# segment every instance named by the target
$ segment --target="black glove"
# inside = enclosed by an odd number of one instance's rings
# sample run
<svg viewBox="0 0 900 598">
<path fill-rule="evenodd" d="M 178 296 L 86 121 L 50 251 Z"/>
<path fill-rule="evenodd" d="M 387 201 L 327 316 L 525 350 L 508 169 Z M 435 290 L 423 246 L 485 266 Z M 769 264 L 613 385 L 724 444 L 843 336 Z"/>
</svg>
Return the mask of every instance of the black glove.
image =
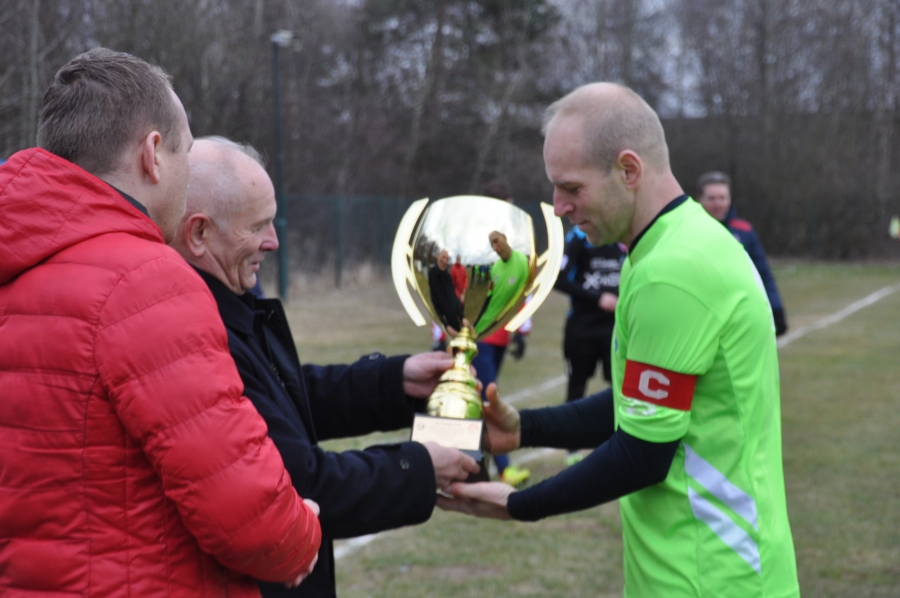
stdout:
<svg viewBox="0 0 900 598">
<path fill-rule="evenodd" d="M 526 336 L 517 332 L 513 334 L 511 341 L 512 348 L 510 354 L 514 359 L 519 360 L 524 356 L 526 348 Z"/>
<path fill-rule="evenodd" d="M 775 324 L 776 336 L 781 336 L 787 331 L 788 327 L 785 316 L 784 310 L 781 308 L 773 308 L 773 318 Z"/>
</svg>

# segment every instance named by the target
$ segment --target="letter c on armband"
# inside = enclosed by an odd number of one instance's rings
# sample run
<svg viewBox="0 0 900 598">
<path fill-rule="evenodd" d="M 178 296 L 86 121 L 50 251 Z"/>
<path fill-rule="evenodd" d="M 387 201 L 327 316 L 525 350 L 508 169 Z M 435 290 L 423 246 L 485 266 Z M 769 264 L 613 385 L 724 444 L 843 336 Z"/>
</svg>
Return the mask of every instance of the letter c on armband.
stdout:
<svg viewBox="0 0 900 598">
<path fill-rule="evenodd" d="M 623 384 L 622 393 L 627 397 L 678 410 L 689 411 L 691 408 L 697 376 L 680 373 L 636 361 L 627 360 Z"/>
</svg>

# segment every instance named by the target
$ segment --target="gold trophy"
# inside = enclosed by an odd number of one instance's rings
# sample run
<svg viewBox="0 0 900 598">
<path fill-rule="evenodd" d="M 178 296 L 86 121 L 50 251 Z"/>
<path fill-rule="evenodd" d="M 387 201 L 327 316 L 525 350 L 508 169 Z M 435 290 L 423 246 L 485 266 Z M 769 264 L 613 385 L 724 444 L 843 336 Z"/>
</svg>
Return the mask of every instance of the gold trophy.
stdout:
<svg viewBox="0 0 900 598">
<path fill-rule="evenodd" d="M 443 374 L 437 387 L 427 401 L 427 415 L 417 415 L 412 427 L 412 439 L 457 448 L 482 461 L 482 402 L 469 368 L 477 352 L 476 341 L 487 337 L 502 326 L 514 332 L 531 316 L 551 292 L 559 271 L 563 255 L 564 233 L 560 219 L 554 215 L 552 206 L 541 203 L 541 209 L 547 226 L 548 248 L 540 257 L 536 252 L 532 219 L 525 211 L 507 202 L 482 196 L 454 196 L 429 203 L 428 198 L 414 202 L 401 220 L 392 249 L 392 276 L 401 302 L 416 325 L 425 326 L 429 318 L 440 326 L 451 340 L 448 347 L 454 358 L 453 366 Z M 410 292 L 417 294 L 427 315 L 423 314 Z"/>
</svg>

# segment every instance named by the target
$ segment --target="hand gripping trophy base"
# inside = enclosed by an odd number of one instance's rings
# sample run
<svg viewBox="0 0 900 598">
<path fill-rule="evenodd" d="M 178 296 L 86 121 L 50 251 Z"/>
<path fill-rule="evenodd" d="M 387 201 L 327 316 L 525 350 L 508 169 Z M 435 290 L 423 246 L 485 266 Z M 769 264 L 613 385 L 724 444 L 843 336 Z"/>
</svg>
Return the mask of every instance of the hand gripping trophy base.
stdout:
<svg viewBox="0 0 900 598">
<path fill-rule="evenodd" d="M 449 346 L 454 358 L 454 365 L 441 376 L 438 386 L 428 399 L 427 412 L 429 416 L 457 419 L 481 419 L 483 411 L 481 396 L 477 389 L 476 382 L 470 371 L 471 360 L 477 355 L 477 347 L 467 327 L 463 327 L 458 336 L 450 342 Z M 478 473 L 470 475 L 466 481 L 470 483 L 475 482 L 489 481 L 486 454 L 482 451 L 463 451 L 477 460 L 480 468 Z"/>
<path fill-rule="evenodd" d="M 427 405 L 427 412 L 430 416 L 460 419 L 482 419 L 482 402 L 476 386 L 476 382 L 470 371 L 471 360 L 477 355 L 477 347 L 467 328 L 463 327 L 458 336 L 449 343 L 454 359 L 454 365 L 442 375 L 434 392 L 430 395 Z"/>
<path fill-rule="evenodd" d="M 475 327 L 461 326 L 460 334 L 450 344 L 455 364 L 442 377 L 427 403 L 427 414 L 419 413 L 413 417 L 410 439 L 461 450 L 479 460 L 487 441 L 481 397 L 470 371 L 470 363 L 478 351 L 474 341 L 492 333 L 502 326 L 508 331 L 516 330 L 528 319 L 552 291 L 562 263 L 564 242 L 563 226 L 550 204 L 542 204 L 541 209 L 547 228 L 547 251 L 537 255 L 534 225 L 528 213 L 504 201 L 480 196 L 455 196 L 431 202 L 426 198 L 413 203 L 405 213 L 398 227 L 391 255 L 392 278 L 402 304 L 416 325 L 425 326 L 428 318 L 435 322 L 459 322 L 467 317 Z M 422 301 L 422 310 L 413 299 L 413 293 Z M 486 476 L 487 470 L 482 464 L 482 475 Z"/>
</svg>

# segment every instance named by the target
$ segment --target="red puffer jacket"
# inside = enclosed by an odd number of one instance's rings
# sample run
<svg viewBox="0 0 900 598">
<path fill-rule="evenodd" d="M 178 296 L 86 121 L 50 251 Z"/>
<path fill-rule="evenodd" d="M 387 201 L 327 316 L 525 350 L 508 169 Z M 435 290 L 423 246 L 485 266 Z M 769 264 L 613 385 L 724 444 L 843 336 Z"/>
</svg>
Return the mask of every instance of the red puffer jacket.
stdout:
<svg viewBox="0 0 900 598">
<path fill-rule="evenodd" d="M 39 149 L 15 153 L 0 171 L 0 596 L 258 596 L 256 585 L 248 576 L 274 581 L 292 580 L 311 563 L 322 538 L 317 519 L 296 494 L 262 419 L 242 393 L 242 384 L 228 351 L 226 333 L 206 285 L 164 241 L 158 228 L 109 185 L 68 162 Z"/>
</svg>

